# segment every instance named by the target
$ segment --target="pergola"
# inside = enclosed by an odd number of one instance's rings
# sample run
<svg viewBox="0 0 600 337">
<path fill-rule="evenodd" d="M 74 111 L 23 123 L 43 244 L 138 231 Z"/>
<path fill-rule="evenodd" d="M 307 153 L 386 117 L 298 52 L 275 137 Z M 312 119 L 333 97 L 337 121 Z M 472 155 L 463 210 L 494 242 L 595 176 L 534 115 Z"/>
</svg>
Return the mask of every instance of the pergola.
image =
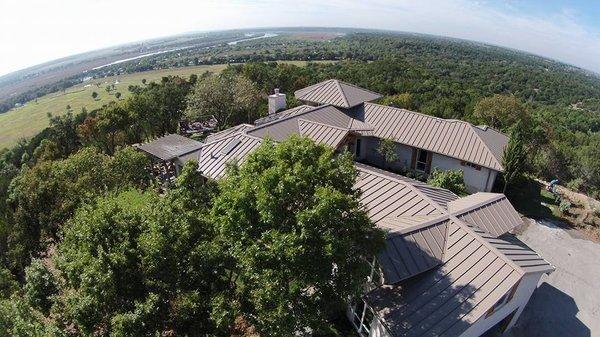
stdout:
<svg viewBox="0 0 600 337">
<path fill-rule="evenodd" d="M 188 160 L 193 159 L 204 143 L 176 134 L 170 134 L 138 146 L 137 149 L 146 153 L 153 159 L 153 165 L 152 169 L 154 174 L 163 180 L 167 180 L 179 174 L 180 169 Z"/>
</svg>

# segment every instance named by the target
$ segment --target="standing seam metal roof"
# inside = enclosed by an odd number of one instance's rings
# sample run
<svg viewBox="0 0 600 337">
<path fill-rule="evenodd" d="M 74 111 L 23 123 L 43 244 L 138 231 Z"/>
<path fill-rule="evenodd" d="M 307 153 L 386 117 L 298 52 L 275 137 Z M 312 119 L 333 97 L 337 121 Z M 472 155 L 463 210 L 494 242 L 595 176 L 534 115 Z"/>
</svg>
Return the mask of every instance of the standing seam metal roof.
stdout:
<svg viewBox="0 0 600 337">
<path fill-rule="evenodd" d="M 502 171 L 502 152 L 509 139 L 506 136 L 490 128 L 478 127 L 463 121 L 443 119 L 402 109 L 370 103 L 364 103 L 364 121 L 373 127 L 375 136 L 382 138 L 389 138 L 406 145 L 423 149 L 483 166 L 498 171 Z"/>
<path fill-rule="evenodd" d="M 170 134 L 138 146 L 138 149 L 148 153 L 162 160 L 171 160 L 183 155 L 196 151 L 204 144 L 195 140 L 176 134 Z"/>
<path fill-rule="evenodd" d="M 357 86 L 334 79 L 330 79 L 296 91 L 295 94 L 296 98 L 302 101 L 320 104 L 331 104 L 331 105 L 343 108 L 350 108 L 368 101 L 372 101 L 381 97 L 381 95 L 371 91 L 361 88 Z"/>
<path fill-rule="evenodd" d="M 449 211 L 460 219 L 471 225 L 477 226 L 496 237 L 508 232 L 514 228 L 522 224 L 523 222 L 520 216 L 508 200 L 503 194 L 489 193 L 480 192 L 448 203 L 448 207 Z"/>
</svg>

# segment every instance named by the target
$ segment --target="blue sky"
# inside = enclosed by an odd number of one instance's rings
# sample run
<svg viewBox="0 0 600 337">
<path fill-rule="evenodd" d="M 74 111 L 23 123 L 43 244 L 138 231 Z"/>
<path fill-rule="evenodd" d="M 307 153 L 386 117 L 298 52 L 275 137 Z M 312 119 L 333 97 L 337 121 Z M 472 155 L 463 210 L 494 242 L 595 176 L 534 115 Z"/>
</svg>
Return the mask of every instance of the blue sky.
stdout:
<svg viewBox="0 0 600 337">
<path fill-rule="evenodd" d="M 193 31 L 259 27 L 297 26 L 358 27 L 408 31 L 475 40 L 522 50 L 566 62 L 600 73 L 600 0 L 591 1 L 531 0 L 527 1 L 501 0 L 371 0 L 367 1 L 329 0 L 280 1 L 270 0 L 247 1 L 243 0 L 134 0 L 0 0 L 0 43 L 2 50 L 0 61 L 0 75 L 57 58 L 123 43 Z"/>
</svg>

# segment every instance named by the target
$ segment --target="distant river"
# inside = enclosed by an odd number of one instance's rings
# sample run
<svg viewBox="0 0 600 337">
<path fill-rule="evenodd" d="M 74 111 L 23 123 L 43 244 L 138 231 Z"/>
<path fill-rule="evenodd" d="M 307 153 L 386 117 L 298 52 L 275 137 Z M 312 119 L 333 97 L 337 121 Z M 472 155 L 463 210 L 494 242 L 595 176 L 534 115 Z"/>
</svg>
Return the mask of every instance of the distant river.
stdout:
<svg viewBox="0 0 600 337">
<path fill-rule="evenodd" d="M 270 33 L 266 33 L 262 36 L 252 37 L 238 40 L 234 41 L 228 43 L 228 45 L 236 45 L 237 43 L 247 41 L 259 39 L 273 37 L 278 36 L 278 34 Z"/>
</svg>

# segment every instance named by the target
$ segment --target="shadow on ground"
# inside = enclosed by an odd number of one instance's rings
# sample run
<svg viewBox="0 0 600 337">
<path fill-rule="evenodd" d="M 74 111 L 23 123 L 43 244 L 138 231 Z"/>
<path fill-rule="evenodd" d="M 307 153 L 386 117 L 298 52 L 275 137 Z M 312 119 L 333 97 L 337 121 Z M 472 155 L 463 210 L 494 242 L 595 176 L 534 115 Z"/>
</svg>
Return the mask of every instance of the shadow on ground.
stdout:
<svg viewBox="0 0 600 337">
<path fill-rule="evenodd" d="M 573 298 L 548 283 L 543 283 L 534 293 L 531 298 L 516 325 L 507 335 L 513 337 L 562 337 L 567 336 L 580 337 L 591 336 L 591 332 L 589 328 L 579 320 L 576 316 L 579 310 Z"/>
</svg>

